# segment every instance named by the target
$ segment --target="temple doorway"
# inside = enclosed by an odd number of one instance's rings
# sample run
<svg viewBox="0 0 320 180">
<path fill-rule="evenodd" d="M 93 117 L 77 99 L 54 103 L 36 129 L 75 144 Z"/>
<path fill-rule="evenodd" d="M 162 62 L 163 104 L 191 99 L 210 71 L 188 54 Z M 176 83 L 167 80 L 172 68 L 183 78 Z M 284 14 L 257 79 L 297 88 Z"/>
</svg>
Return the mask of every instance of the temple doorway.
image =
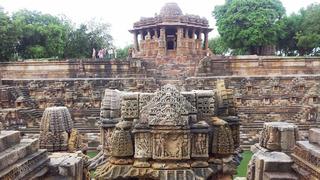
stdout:
<svg viewBox="0 0 320 180">
<path fill-rule="evenodd" d="M 167 50 L 175 50 L 176 48 L 176 38 L 177 40 L 176 36 L 177 30 L 172 28 L 168 28 L 167 30 L 166 28 L 166 42 L 167 42 L 166 46 Z"/>
</svg>

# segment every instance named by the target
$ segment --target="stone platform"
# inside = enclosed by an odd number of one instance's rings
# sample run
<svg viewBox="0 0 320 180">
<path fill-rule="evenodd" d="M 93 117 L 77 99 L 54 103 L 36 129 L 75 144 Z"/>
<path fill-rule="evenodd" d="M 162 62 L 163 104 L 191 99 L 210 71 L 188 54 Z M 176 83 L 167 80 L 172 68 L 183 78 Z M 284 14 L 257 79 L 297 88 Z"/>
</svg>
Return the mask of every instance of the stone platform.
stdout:
<svg viewBox="0 0 320 180">
<path fill-rule="evenodd" d="M 46 163 L 48 162 L 47 151 L 45 150 L 39 149 L 39 144 L 38 139 L 21 139 L 20 132 L 16 131 L 1 131 L 0 134 L 0 179 L 33 179 L 41 176 L 47 172 Z"/>
</svg>

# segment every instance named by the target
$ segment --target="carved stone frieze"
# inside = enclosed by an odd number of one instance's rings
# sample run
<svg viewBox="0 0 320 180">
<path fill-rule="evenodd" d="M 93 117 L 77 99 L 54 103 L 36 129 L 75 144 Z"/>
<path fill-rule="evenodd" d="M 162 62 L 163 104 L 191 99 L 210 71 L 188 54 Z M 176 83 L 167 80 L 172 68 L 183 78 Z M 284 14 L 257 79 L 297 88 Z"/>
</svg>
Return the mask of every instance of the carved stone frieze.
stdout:
<svg viewBox="0 0 320 180">
<path fill-rule="evenodd" d="M 186 133 L 162 133 L 161 132 L 153 134 L 153 159 L 163 159 L 161 160 L 168 159 L 190 159 L 190 135 Z"/>
</svg>

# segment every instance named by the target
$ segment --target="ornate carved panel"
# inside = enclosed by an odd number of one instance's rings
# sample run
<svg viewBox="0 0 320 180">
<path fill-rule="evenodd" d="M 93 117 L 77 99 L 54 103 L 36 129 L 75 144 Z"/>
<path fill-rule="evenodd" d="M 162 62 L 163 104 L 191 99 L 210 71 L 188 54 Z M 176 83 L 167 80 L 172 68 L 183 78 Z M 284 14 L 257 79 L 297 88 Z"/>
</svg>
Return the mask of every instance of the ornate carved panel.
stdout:
<svg viewBox="0 0 320 180">
<path fill-rule="evenodd" d="M 156 133 L 154 134 L 153 135 L 153 143 L 154 141 L 153 148 L 153 159 L 190 159 L 190 135 L 186 133 Z"/>
<path fill-rule="evenodd" d="M 134 157 L 137 158 L 150 158 L 152 155 L 152 145 L 151 134 L 149 133 L 139 133 L 135 134 L 135 153 Z"/>
<path fill-rule="evenodd" d="M 194 133 L 192 136 L 192 157 L 208 157 L 208 134 L 206 133 Z"/>
</svg>

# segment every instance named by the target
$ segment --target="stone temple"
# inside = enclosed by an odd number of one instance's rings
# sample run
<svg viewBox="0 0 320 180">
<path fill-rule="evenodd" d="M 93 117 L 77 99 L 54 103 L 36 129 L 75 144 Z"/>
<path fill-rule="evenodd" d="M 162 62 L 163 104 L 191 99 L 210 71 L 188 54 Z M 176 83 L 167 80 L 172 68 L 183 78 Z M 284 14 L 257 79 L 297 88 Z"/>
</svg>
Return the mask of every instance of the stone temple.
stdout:
<svg viewBox="0 0 320 180">
<path fill-rule="evenodd" d="M 184 13 L 176 3 L 169 3 L 158 9 L 161 13 L 149 18 L 141 18 L 130 31 L 133 35 L 133 47 L 129 52 L 128 58 L 120 60 L 86 59 L 75 59 L 42 61 L 32 60 L 20 62 L 0 62 L 0 179 L 90 179 L 90 169 L 95 171 L 96 179 L 232 179 L 240 160 L 239 154 L 241 150 L 251 150 L 254 155 L 248 167 L 248 179 L 262 180 L 269 179 L 320 179 L 320 144 L 319 140 L 320 110 L 320 57 L 236 56 L 219 56 L 212 54 L 208 48 L 208 33 L 212 30 L 206 19 Z M 99 149 L 99 154 L 90 160 L 85 152 Z"/>
<path fill-rule="evenodd" d="M 184 15 L 179 7 L 176 3 L 168 3 L 163 7 L 162 7 L 159 15 L 156 14 L 155 17 L 143 18 L 139 21 L 134 23 L 133 29 L 129 31 L 134 35 L 134 45 L 133 58 L 151 58 L 161 60 L 168 58 L 174 58 L 178 61 L 185 61 L 193 57 L 197 57 L 200 58 L 206 56 L 210 51 L 208 48 L 208 34 L 212 29 L 209 28 L 208 20 L 195 15 Z"/>
</svg>

